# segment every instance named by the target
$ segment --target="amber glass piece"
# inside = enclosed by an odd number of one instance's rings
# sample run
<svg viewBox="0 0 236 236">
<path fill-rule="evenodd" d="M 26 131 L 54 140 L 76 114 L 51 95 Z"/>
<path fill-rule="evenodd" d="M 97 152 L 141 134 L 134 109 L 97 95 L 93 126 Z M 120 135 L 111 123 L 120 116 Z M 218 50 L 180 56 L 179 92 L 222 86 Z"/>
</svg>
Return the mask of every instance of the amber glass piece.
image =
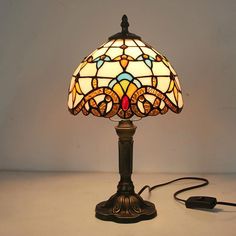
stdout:
<svg viewBox="0 0 236 236">
<path fill-rule="evenodd" d="M 112 109 L 105 117 L 112 117 L 117 114 L 119 108 L 119 104 L 113 104 Z"/>
<path fill-rule="evenodd" d="M 75 78 L 76 77 L 72 76 L 70 85 L 69 90 L 69 94 L 71 92 L 74 87 L 75 83 Z"/>
<path fill-rule="evenodd" d="M 121 49 L 125 49 L 129 47 L 125 45 L 121 45 L 120 47 Z"/>
<path fill-rule="evenodd" d="M 99 109 L 102 116 L 104 113 L 105 113 L 107 105 L 106 102 L 102 102 L 99 106 Z"/>
<path fill-rule="evenodd" d="M 178 92 L 176 88 L 177 87 L 174 87 L 173 92 L 174 92 L 175 100 L 178 101 Z"/>
<path fill-rule="evenodd" d="M 172 79 L 169 86 L 168 92 L 172 91 L 174 86 L 174 81 Z"/>
<path fill-rule="evenodd" d="M 101 116 L 101 115 L 98 110 L 95 109 L 91 109 L 92 114 L 96 116 Z"/>
<path fill-rule="evenodd" d="M 119 57 L 114 58 L 114 61 L 118 61 L 121 60 L 121 56 L 117 56 Z"/>
<path fill-rule="evenodd" d="M 126 68 L 128 64 L 128 60 L 124 59 L 123 58 L 120 62 L 122 67 L 125 68 Z"/>
<path fill-rule="evenodd" d="M 143 106 L 144 106 L 145 113 L 148 113 L 151 109 L 150 103 L 146 101 L 146 103 L 145 101 Z"/>
<path fill-rule="evenodd" d="M 127 119 L 131 117 L 132 117 L 133 114 L 130 108 L 125 112 L 125 118 Z"/>
<path fill-rule="evenodd" d="M 159 63 L 162 59 L 158 54 L 156 57 L 156 59 Z"/>
<path fill-rule="evenodd" d="M 93 88 L 97 88 L 98 82 L 98 81 L 95 77 L 92 81 L 92 84 Z"/>
<path fill-rule="evenodd" d="M 168 111 L 168 107 L 166 106 L 161 110 L 161 114 L 164 114 Z"/>
<path fill-rule="evenodd" d="M 123 96 L 124 92 L 120 84 L 118 82 L 113 88 L 113 89 L 120 98 Z"/>
<path fill-rule="evenodd" d="M 158 107 L 160 104 L 160 99 L 156 98 L 153 104 L 153 107 Z"/>
<path fill-rule="evenodd" d="M 123 117 L 125 117 L 124 114 L 125 114 L 123 110 L 121 109 L 119 109 L 118 113 L 119 117 L 125 118 Z"/>
<path fill-rule="evenodd" d="M 156 77 L 152 77 L 152 86 L 155 87 L 157 86 L 157 78 Z"/>
<path fill-rule="evenodd" d="M 119 99 L 115 92 L 109 88 L 105 88 L 104 93 L 110 96 L 112 99 L 114 103 L 118 103 L 119 101 Z"/>
<path fill-rule="evenodd" d="M 72 101 L 74 102 L 75 101 L 76 93 L 76 88 L 74 87 L 72 91 Z"/>
<path fill-rule="evenodd" d="M 82 94 L 82 92 L 78 83 L 77 81 L 75 84 L 76 89 L 79 94 Z"/>
<path fill-rule="evenodd" d="M 110 96 L 106 96 L 105 99 L 108 103 L 109 102 L 111 101 L 111 97 Z"/>
<path fill-rule="evenodd" d="M 89 113 L 84 107 L 82 110 L 83 114 L 87 116 Z"/>
<path fill-rule="evenodd" d="M 122 80 L 120 83 L 120 84 L 124 91 L 127 91 L 127 89 L 130 84 L 131 83 L 127 80 Z"/>
<path fill-rule="evenodd" d="M 139 117 L 144 117 L 145 115 L 139 111 L 138 107 L 135 105 L 131 105 L 131 108 L 135 115 Z"/>
<path fill-rule="evenodd" d="M 93 58 L 91 55 L 87 60 L 87 62 L 92 62 Z"/>
<path fill-rule="evenodd" d="M 89 105 L 92 107 L 97 107 L 97 105 L 94 99 L 90 99 L 89 101 Z"/>
<path fill-rule="evenodd" d="M 132 83 L 130 83 L 126 93 L 129 98 L 131 98 L 134 93 L 137 89 L 137 86 Z"/>
<path fill-rule="evenodd" d="M 146 92 L 146 88 L 141 88 L 137 90 L 133 95 L 131 101 L 132 104 L 134 104 L 138 101 L 137 100 L 139 97 L 140 96 Z"/>
<path fill-rule="evenodd" d="M 139 99 L 139 101 L 143 102 L 145 100 L 144 96 L 140 96 Z"/>
<path fill-rule="evenodd" d="M 159 114 L 160 113 L 158 109 L 152 109 L 154 110 L 150 111 L 149 115 L 151 116 L 155 116 Z"/>
</svg>

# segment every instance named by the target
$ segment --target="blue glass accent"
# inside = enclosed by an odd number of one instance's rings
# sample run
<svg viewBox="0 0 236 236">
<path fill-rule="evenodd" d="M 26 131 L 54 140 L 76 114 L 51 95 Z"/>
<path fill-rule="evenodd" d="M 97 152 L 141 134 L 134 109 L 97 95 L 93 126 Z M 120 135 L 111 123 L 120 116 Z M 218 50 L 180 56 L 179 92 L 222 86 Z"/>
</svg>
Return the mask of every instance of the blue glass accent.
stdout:
<svg viewBox="0 0 236 236">
<path fill-rule="evenodd" d="M 137 59 L 137 60 L 141 60 L 139 61 L 143 60 L 143 58 L 141 54 Z"/>
<path fill-rule="evenodd" d="M 104 61 L 111 61 L 111 58 L 108 56 L 107 55 L 104 59 Z"/>
<path fill-rule="evenodd" d="M 108 87 L 113 88 L 113 86 L 117 83 L 116 79 L 113 79 L 108 85 Z"/>
<path fill-rule="evenodd" d="M 151 68 L 152 66 L 152 61 L 150 59 L 146 59 L 144 62 L 145 62 L 145 64 Z"/>
<path fill-rule="evenodd" d="M 98 58 L 94 59 L 94 62 L 96 62 L 101 58 L 97 57 Z"/>
<path fill-rule="evenodd" d="M 118 81 L 124 80 L 125 79 L 129 81 L 132 81 L 133 80 L 133 76 L 132 78 L 131 74 L 127 73 L 123 72 L 125 73 L 121 73 L 117 78 Z"/>
<path fill-rule="evenodd" d="M 96 65 L 97 67 L 98 70 L 103 64 L 105 62 L 103 60 L 99 60 Z"/>
<path fill-rule="evenodd" d="M 135 80 L 134 78 L 133 83 L 139 88 L 142 86 L 140 82 L 136 79 Z"/>
</svg>

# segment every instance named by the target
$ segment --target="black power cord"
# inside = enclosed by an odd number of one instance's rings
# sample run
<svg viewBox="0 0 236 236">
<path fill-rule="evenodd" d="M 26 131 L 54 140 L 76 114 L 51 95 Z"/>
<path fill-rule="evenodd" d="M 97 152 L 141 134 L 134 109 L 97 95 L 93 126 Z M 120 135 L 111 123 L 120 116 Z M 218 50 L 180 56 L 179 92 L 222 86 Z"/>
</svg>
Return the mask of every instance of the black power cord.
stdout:
<svg viewBox="0 0 236 236">
<path fill-rule="evenodd" d="M 179 194 L 187 191 L 205 186 L 209 184 L 209 182 L 207 179 L 198 177 L 182 177 L 173 180 L 150 187 L 149 185 L 145 185 L 138 193 L 140 195 L 142 194 L 144 190 L 148 189 L 149 193 L 153 190 L 157 188 L 182 180 L 196 180 L 204 182 L 202 183 L 185 188 L 181 189 L 177 191 L 173 194 L 174 199 L 180 202 L 183 202 L 187 208 L 198 209 L 213 209 L 217 204 L 219 205 L 236 206 L 236 203 L 217 201 L 217 199 L 213 197 L 205 196 L 194 196 L 190 197 L 186 200 L 182 199 L 178 197 Z"/>
</svg>

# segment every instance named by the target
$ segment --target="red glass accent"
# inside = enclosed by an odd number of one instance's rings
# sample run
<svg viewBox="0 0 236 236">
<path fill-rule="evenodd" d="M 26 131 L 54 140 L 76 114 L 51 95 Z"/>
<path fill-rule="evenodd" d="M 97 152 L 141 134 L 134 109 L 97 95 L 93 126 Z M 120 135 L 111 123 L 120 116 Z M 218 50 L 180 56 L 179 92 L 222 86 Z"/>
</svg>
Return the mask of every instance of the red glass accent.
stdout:
<svg viewBox="0 0 236 236">
<path fill-rule="evenodd" d="M 125 95 L 122 97 L 121 106 L 122 104 L 122 108 L 124 111 L 128 110 L 130 104 L 129 103 L 129 99 L 127 95 Z"/>
</svg>

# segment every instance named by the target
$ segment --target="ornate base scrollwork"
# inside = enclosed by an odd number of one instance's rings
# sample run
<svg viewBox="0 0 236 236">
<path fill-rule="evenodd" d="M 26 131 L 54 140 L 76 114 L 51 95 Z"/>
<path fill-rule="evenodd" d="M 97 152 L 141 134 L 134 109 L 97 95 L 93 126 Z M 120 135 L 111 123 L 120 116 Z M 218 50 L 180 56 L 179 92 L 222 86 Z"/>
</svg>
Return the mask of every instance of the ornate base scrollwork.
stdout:
<svg viewBox="0 0 236 236">
<path fill-rule="evenodd" d="M 110 199 L 106 201 L 104 201 L 100 203 L 96 206 L 96 217 L 102 220 L 111 221 L 113 221 L 119 223 L 133 223 L 154 218 L 157 214 L 156 211 L 155 206 L 152 202 L 144 201 L 140 196 L 140 195 L 134 193 L 130 194 L 121 193 L 117 192 L 117 193 L 110 197 Z"/>
</svg>

